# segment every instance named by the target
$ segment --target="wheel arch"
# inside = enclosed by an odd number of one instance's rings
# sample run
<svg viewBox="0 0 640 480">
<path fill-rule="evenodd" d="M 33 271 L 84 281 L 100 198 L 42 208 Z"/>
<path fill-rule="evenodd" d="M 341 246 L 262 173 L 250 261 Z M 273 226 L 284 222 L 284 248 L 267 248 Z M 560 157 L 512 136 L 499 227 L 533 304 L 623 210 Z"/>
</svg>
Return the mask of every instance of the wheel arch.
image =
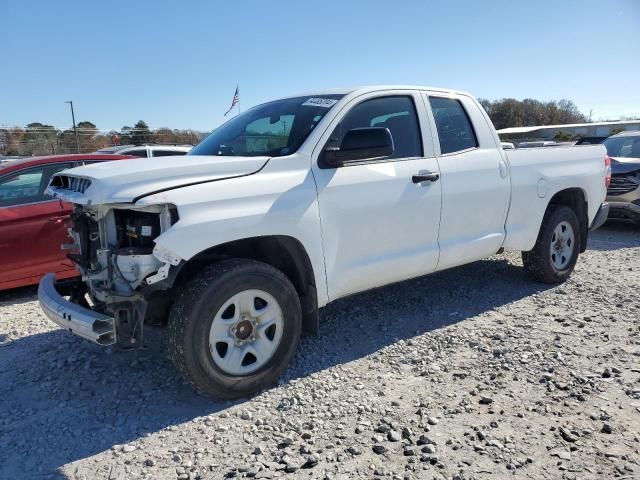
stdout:
<svg viewBox="0 0 640 480">
<path fill-rule="evenodd" d="M 573 187 L 560 190 L 553 195 L 550 200 L 545 211 L 545 217 L 552 208 L 559 206 L 567 206 L 573 209 L 578 217 L 580 224 L 580 254 L 586 250 L 587 244 L 589 223 L 588 214 L 588 202 L 587 193 L 581 188 L 577 187 Z"/>
<path fill-rule="evenodd" d="M 264 262 L 283 272 L 293 285 L 300 296 L 303 318 L 303 330 L 307 333 L 317 334 L 319 327 L 318 298 L 314 270 L 309 256 L 302 243 L 292 236 L 271 235 L 245 238 L 231 241 L 211 247 L 195 255 L 187 261 L 181 269 L 176 279 L 176 285 L 184 284 L 191 277 L 206 266 L 227 258 L 244 258 Z"/>
</svg>

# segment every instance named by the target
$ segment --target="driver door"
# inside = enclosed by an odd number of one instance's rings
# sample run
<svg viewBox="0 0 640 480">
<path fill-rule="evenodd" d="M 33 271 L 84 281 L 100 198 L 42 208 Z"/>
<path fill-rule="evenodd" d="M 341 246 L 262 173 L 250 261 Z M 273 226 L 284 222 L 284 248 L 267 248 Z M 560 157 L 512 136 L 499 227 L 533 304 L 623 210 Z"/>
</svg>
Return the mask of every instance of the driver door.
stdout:
<svg viewBox="0 0 640 480">
<path fill-rule="evenodd" d="M 435 158 L 431 134 L 423 104 L 418 93 L 411 91 L 384 92 L 384 95 L 373 93 L 354 98 L 336 117 L 314 151 L 313 173 L 317 188 L 322 230 L 329 298 L 332 300 L 349 294 L 432 272 L 436 267 L 439 253 L 438 238 L 441 203 L 441 186 L 438 180 L 417 182 L 417 175 L 430 173 L 439 174 L 438 162 Z M 332 167 L 323 160 L 325 148 L 337 148 L 348 130 L 364 127 L 388 127 L 393 139 L 394 152 L 391 156 Z"/>
</svg>

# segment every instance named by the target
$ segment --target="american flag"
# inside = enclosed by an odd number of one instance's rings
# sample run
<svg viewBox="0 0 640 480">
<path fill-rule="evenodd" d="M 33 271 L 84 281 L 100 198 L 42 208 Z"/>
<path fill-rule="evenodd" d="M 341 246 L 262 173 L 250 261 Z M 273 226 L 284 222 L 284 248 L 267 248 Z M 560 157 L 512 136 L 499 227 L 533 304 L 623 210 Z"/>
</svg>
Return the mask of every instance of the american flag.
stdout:
<svg viewBox="0 0 640 480">
<path fill-rule="evenodd" d="M 224 115 L 225 117 L 239 102 L 239 88 L 237 85 L 233 98 L 232 103 L 229 109 Z"/>
</svg>

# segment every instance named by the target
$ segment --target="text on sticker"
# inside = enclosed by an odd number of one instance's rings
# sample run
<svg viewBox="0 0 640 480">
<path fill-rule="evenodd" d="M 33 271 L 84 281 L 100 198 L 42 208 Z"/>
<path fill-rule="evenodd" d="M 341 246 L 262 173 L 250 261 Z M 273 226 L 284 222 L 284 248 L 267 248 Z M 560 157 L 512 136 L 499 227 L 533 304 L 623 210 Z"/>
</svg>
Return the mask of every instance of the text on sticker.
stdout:
<svg viewBox="0 0 640 480">
<path fill-rule="evenodd" d="M 310 98 L 304 102 L 301 106 L 312 106 L 328 108 L 332 107 L 338 100 L 334 99 L 324 98 Z"/>
</svg>

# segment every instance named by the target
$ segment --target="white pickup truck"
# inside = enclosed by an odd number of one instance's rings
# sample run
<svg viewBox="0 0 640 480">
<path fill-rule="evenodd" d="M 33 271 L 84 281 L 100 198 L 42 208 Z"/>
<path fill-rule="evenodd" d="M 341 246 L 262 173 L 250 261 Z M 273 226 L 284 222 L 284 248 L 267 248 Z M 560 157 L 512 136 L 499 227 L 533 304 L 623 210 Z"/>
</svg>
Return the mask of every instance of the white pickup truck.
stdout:
<svg viewBox="0 0 640 480">
<path fill-rule="evenodd" d="M 607 217 L 606 186 L 610 175 L 602 145 L 504 151 L 487 114 L 472 96 L 457 91 L 411 86 L 380 86 L 291 97 L 256 106 L 220 126 L 186 156 L 156 158 L 97 164 L 64 171 L 54 176 L 47 192 L 74 205 L 71 256 L 82 273 L 82 281 L 56 283 L 52 273 L 42 279 L 38 297 L 46 316 L 69 331 L 103 345 L 141 343 L 144 322 L 168 323 L 171 354 L 178 368 L 201 393 L 228 398 L 244 396 L 274 383 L 291 359 L 302 331 L 318 331 L 318 310 L 333 300 L 358 292 L 476 261 L 504 250 L 522 251 L 523 265 L 538 282 L 561 282 L 568 278 L 587 243 L 588 231 L 601 225 Z"/>
</svg>

